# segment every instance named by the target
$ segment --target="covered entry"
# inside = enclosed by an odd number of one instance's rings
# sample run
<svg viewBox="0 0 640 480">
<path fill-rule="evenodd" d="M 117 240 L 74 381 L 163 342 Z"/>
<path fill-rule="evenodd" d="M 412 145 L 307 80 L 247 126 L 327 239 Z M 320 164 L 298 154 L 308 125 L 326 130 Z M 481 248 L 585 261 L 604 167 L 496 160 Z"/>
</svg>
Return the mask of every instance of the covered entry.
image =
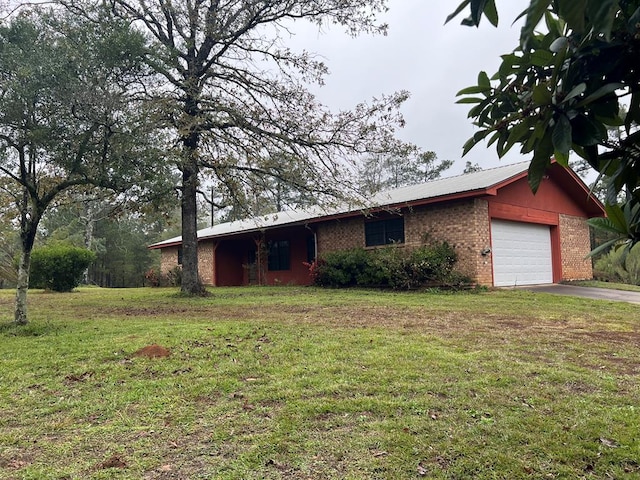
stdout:
<svg viewBox="0 0 640 480">
<path fill-rule="evenodd" d="M 509 286 L 543 284 L 553 283 L 553 265 L 550 227 L 546 225 L 493 219 L 491 223 L 491 231 L 494 286 Z"/>
</svg>

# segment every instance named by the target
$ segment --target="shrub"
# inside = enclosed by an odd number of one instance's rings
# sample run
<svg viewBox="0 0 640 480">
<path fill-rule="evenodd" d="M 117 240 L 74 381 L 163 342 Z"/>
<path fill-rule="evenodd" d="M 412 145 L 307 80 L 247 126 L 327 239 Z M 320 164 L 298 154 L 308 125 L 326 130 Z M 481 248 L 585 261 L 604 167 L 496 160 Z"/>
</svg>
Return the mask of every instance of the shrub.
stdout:
<svg viewBox="0 0 640 480">
<path fill-rule="evenodd" d="M 146 286 L 154 287 L 158 287 L 160 286 L 161 278 L 161 274 L 157 273 L 155 269 L 151 268 L 144 275 Z"/>
<path fill-rule="evenodd" d="M 181 285 L 182 277 L 182 270 L 180 266 L 176 266 L 166 273 L 161 273 L 157 272 L 153 269 L 151 269 L 145 273 L 145 279 L 148 285 L 152 287 L 173 287 Z"/>
<path fill-rule="evenodd" d="M 31 256 L 30 285 L 35 288 L 42 288 L 62 292 L 67 292 L 72 290 L 80 284 L 84 272 L 95 259 L 96 255 L 87 249 L 65 245 L 56 245 L 38 248 L 33 250 Z"/>
<path fill-rule="evenodd" d="M 438 286 L 459 287 L 471 283 L 469 278 L 454 271 L 453 268 L 457 259 L 454 249 L 447 242 L 436 242 L 416 249 L 407 249 L 395 246 L 391 246 L 373 250 L 367 250 L 360 248 L 329 253 L 310 265 L 310 273 L 316 285 L 336 287 L 363 286 L 387 287 L 404 290 L 430 286 Z"/>
<path fill-rule="evenodd" d="M 164 276 L 167 286 L 180 286 L 182 282 L 182 266 L 175 266 L 168 272 Z"/>
<path fill-rule="evenodd" d="M 640 245 L 636 245 L 631 250 L 627 252 L 624 247 L 616 249 L 614 248 L 595 262 L 594 269 L 594 278 L 604 281 L 625 283 L 636 285 L 640 285 Z"/>
<path fill-rule="evenodd" d="M 361 248 L 348 250 L 331 252 L 324 256 L 310 267 L 311 272 L 315 277 L 315 283 L 320 286 L 341 287 L 354 286 L 358 285 L 368 277 L 366 270 L 370 268 L 370 257 L 367 251 Z"/>
</svg>

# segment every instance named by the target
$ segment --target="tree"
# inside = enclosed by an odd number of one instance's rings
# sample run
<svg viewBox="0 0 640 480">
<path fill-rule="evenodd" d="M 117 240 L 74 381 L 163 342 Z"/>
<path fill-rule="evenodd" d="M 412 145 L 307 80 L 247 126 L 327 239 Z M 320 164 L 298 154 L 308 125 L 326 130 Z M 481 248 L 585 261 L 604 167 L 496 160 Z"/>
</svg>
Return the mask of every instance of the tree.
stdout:
<svg viewBox="0 0 640 480">
<path fill-rule="evenodd" d="M 172 210 L 146 209 L 134 202 L 124 203 L 117 197 L 101 190 L 98 195 L 89 195 L 84 192 L 72 195 L 70 201 L 62 203 L 48 210 L 42 220 L 38 241 L 47 246 L 62 243 L 85 248 L 95 253 L 96 259 L 86 271 L 83 283 L 98 285 L 102 287 L 139 287 L 145 285 L 145 273 L 159 264 L 159 252 L 147 249 L 146 245 L 159 241 L 161 235 L 166 235 L 166 228 L 168 224 L 166 211 Z"/>
<path fill-rule="evenodd" d="M 530 0 L 529 7 L 519 16 L 525 19 L 518 48 L 504 56 L 498 72 L 491 78 L 484 72 L 480 72 L 477 85 L 461 90 L 459 102 L 473 105 L 469 113 L 480 130 L 463 146 L 465 153 L 484 138 L 496 146 L 498 155 L 502 156 L 517 143 L 522 153 L 532 155 L 529 171 L 529 181 L 533 191 L 537 189 L 552 158 L 569 168 L 569 153 L 574 152 L 604 177 L 607 185 L 606 206 L 608 218 L 592 220 L 592 224 L 613 231 L 630 246 L 640 241 L 640 150 L 639 146 L 640 98 L 640 0 Z M 495 0 L 464 0 L 449 17 L 447 22 L 469 7 L 470 16 L 462 21 L 464 25 L 478 25 L 484 15 L 495 26 L 498 22 Z M 610 127 L 623 127 L 621 136 L 617 139 L 607 134 Z M 616 204 L 619 193 L 626 190 L 626 199 L 622 205 Z M 622 104 L 628 104 L 628 112 L 621 116 Z"/>
<path fill-rule="evenodd" d="M 366 158 L 359 169 L 358 173 L 360 188 L 363 195 L 369 196 L 381 191 L 426 182 L 440 177 L 443 172 L 454 163 L 450 160 L 442 160 L 438 161 L 435 152 L 429 151 L 420 151 L 417 147 L 402 148 L 400 152 L 373 155 Z"/>
<path fill-rule="evenodd" d="M 93 283 L 106 287 L 136 287 L 143 286 L 145 281 L 145 274 L 153 267 L 159 267 L 159 252 L 147 249 L 147 245 L 160 239 L 158 233 L 152 226 L 147 224 L 147 216 L 133 213 L 128 213 L 113 217 L 108 217 L 99 222 L 96 226 L 95 233 L 100 240 L 103 248 L 98 252 L 97 259 L 89 270 L 89 277 Z"/>
<path fill-rule="evenodd" d="M 477 163 L 472 164 L 471 161 L 466 161 L 465 167 L 463 171 L 464 174 L 482 171 L 482 167 Z"/>
<path fill-rule="evenodd" d="M 247 172 L 237 169 L 230 169 L 217 175 L 208 176 L 208 183 L 212 185 L 211 196 L 205 195 L 207 202 L 215 208 L 221 221 L 230 221 L 244 219 L 251 216 L 259 216 L 286 210 L 291 210 L 310 207 L 319 203 L 314 194 L 313 178 L 309 178 L 302 166 L 295 158 L 290 158 L 284 153 L 276 153 L 269 160 L 264 162 L 261 172 Z"/>
<path fill-rule="evenodd" d="M 285 46 L 285 39 L 296 21 L 307 20 L 321 26 L 333 23 L 343 26 L 353 35 L 363 32 L 384 33 L 386 26 L 378 23 L 376 14 L 386 9 L 386 0 L 264 0 L 248 1 L 189 0 L 174 2 L 163 0 L 109 0 L 110 11 L 119 18 L 129 21 L 148 37 L 155 55 L 147 59 L 164 82 L 149 92 L 156 98 L 158 107 L 164 114 L 165 126 L 173 131 L 172 141 L 179 153 L 178 167 L 182 174 L 181 185 L 183 268 L 182 293 L 199 295 L 205 292 L 198 278 L 197 241 L 197 198 L 201 169 L 208 167 L 224 186 L 226 180 L 250 174 L 272 177 L 271 159 L 278 157 L 288 164 L 284 170 L 304 172 L 306 184 L 318 198 L 343 197 L 354 189 L 350 181 L 354 155 L 386 151 L 396 142 L 393 138 L 394 128 L 403 123 L 397 107 L 408 97 L 404 91 L 335 114 L 319 103 L 306 87 L 307 83 L 321 83 L 328 68 L 310 52 L 295 52 Z M 69 7 L 78 10 L 79 2 L 68 2 Z"/>
<path fill-rule="evenodd" d="M 145 52 L 143 36 L 131 31 L 125 22 L 106 21 L 99 23 L 89 23 L 60 11 L 21 10 L 0 27 L 0 173 L 13 184 L 6 190 L 12 194 L 19 218 L 21 248 L 17 283 L 15 324 L 27 324 L 27 298 L 31 254 L 40 222 L 44 214 L 64 193 L 75 189 L 99 186 L 122 192 L 129 189 L 141 200 L 152 184 L 163 177 L 155 175 L 162 169 L 153 156 L 155 142 L 144 129 L 146 123 L 138 120 L 147 116 L 131 94 L 131 86 L 145 73 L 141 59 Z"/>
<path fill-rule="evenodd" d="M 14 259 L 18 246 L 18 240 L 14 225 L 17 218 L 12 202 L 13 197 L 10 193 L 11 182 L 2 176 L 0 176 L 0 289 L 14 284 L 17 278 L 14 263 Z"/>
</svg>

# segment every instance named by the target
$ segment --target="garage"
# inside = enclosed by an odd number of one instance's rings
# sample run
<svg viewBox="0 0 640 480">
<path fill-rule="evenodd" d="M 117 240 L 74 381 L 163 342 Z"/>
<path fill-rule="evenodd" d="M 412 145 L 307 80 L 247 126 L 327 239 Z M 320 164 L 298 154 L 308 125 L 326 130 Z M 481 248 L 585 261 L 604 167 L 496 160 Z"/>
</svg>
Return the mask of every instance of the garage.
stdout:
<svg viewBox="0 0 640 480">
<path fill-rule="evenodd" d="M 491 224 L 493 270 L 494 286 L 509 286 L 543 284 L 553 283 L 553 269 L 550 227 L 546 225 L 492 219 Z"/>
</svg>

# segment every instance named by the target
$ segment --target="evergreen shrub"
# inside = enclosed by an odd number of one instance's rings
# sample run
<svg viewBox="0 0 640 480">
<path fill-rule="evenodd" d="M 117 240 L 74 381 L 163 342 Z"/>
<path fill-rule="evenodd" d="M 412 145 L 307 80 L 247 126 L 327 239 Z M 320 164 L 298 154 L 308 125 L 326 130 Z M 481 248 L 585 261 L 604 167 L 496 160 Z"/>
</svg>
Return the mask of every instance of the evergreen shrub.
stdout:
<svg viewBox="0 0 640 480">
<path fill-rule="evenodd" d="M 71 291 L 80 284 L 84 272 L 96 258 L 95 253 L 83 248 L 66 245 L 56 245 L 37 248 L 31 252 L 30 285 L 34 288 L 41 288 L 61 292 L 67 292 Z"/>
<path fill-rule="evenodd" d="M 327 253 L 309 266 L 315 285 L 334 287 L 386 287 L 401 290 L 405 290 L 433 286 L 461 287 L 471 284 L 470 279 L 453 270 L 458 257 L 453 248 L 446 242 L 435 242 L 415 249 L 408 249 L 395 245 L 369 250 L 358 248 Z"/>
</svg>

